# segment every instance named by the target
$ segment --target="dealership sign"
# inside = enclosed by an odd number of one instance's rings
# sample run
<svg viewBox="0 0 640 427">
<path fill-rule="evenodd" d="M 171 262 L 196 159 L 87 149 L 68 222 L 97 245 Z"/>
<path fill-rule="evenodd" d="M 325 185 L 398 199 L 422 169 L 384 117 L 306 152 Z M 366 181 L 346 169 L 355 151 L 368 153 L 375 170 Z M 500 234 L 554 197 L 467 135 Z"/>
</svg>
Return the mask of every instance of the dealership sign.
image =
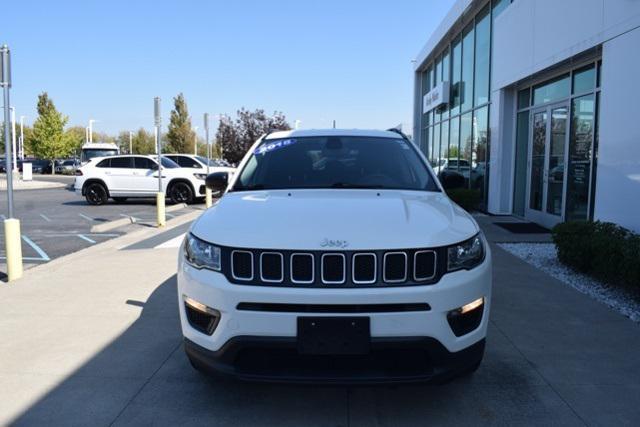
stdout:
<svg viewBox="0 0 640 427">
<path fill-rule="evenodd" d="M 444 81 L 439 83 L 431 90 L 423 96 L 423 114 L 428 112 L 435 108 L 439 107 L 444 104 L 448 104 L 449 100 L 450 87 L 448 81 Z"/>
</svg>

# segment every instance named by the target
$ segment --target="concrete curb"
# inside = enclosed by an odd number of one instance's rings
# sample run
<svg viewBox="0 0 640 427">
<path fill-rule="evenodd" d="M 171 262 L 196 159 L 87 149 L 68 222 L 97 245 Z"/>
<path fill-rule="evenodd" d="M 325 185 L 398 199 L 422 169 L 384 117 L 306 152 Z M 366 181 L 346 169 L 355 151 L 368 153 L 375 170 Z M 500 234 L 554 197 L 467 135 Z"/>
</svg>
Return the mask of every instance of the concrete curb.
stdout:
<svg viewBox="0 0 640 427">
<path fill-rule="evenodd" d="M 187 204 L 183 203 L 181 203 L 177 204 L 168 206 L 165 207 L 165 212 L 171 212 L 179 210 L 187 207 Z"/>
<path fill-rule="evenodd" d="M 92 234 L 93 233 L 102 233 L 108 231 L 127 225 L 131 224 L 136 222 L 136 218 L 129 216 L 131 217 L 122 218 L 106 222 L 92 226 L 90 230 Z"/>
</svg>

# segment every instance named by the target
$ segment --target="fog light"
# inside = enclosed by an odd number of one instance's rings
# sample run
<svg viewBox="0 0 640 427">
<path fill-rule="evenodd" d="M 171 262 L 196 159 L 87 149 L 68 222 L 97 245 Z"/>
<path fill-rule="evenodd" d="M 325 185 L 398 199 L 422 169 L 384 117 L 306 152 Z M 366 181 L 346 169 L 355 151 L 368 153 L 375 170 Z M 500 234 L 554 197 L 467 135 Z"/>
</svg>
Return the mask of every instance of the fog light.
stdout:
<svg viewBox="0 0 640 427">
<path fill-rule="evenodd" d="M 456 309 L 450 311 L 447 315 L 447 320 L 455 336 L 458 337 L 469 333 L 478 328 L 482 319 L 484 304 L 484 298 L 482 297 Z"/>
<path fill-rule="evenodd" d="M 188 322 L 195 329 L 207 335 L 212 335 L 218 324 L 221 316 L 219 311 L 207 306 L 206 305 L 184 295 L 183 298 L 185 305 L 185 310 Z"/>
</svg>

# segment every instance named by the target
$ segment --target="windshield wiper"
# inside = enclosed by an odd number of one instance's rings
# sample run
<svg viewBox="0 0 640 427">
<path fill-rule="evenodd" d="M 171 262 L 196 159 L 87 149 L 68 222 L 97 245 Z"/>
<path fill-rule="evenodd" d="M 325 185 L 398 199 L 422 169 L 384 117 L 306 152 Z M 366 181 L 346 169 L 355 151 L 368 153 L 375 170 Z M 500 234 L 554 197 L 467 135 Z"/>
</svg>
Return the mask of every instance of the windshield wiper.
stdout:
<svg viewBox="0 0 640 427">
<path fill-rule="evenodd" d="M 336 182 L 331 185 L 331 188 L 338 188 L 361 189 L 379 189 L 384 188 L 384 186 L 379 184 L 357 184 L 341 182 Z"/>
</svg>

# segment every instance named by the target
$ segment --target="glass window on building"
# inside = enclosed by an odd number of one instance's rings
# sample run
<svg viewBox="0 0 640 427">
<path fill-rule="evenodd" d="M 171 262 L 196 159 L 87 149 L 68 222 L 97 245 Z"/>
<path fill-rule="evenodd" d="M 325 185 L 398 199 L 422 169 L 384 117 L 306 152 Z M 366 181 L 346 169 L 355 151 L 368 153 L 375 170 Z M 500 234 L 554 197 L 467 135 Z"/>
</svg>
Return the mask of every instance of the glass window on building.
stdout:
<svg viewBox="0 0 640 427">
<path fill-rule="evenodd" d="M 452 160 L 456 161 L 455 167 L 451 168 L 457 170 L 457 162 L 459 146 L 459 131 L 460 127 L 459 122 L 459 115 L 450 120 L 449 140 L 449 144 L 446 155 L 445 157 L 447 161 Z"/>
<path fill-rule="evenodd" d="M 446 155 L 446 151 L 448 147 L 449 135 L 449 120 L 441 122 L 441 143 L 439 152 L 436 160 L 436 164 L 441 164 Z"/>
<path fill-rule="evenodd" d="M 448 49 L 443 53 L 442 66 L 442 81 L 448 81 L 450 73 L 450 55 Z M 445 119 L 449 117 L 449 110 L 448 105 L 442 109 L 441 113 L 441 119 Z"/>
<path fill-rule="evenodd" d="M 428 93 L 431 89 L 432 72 L 431 68 L 428 68 L 427 70 L 422 73 L 422 78 L 421 89 L 422 95 L 424 95 Z M 424 110 L 423 113 L 425 113 Z"/>
<path fill-rule="evenodd" d="M 460 112 L 461 94 L 461 80 L 462 58 L 462 44 L 459 38 L 453 43 L 451 63 L 451 76 L 450 80 L 451 84 L 451 93 L 450 97 L 451 111 L 451 115 L 456 114 Z"/>
<path fill-rule="evenodd" d="M 474 31 L 472 23 L 463 31 L 462 52 L 462 63 L 461 108 L 462 113 L 472 108 L 473 104 L 474 74 Z"/>
<path fill-rule="evenodd" d="M 428 149 L 430 137 L 430 129 L 431 128 L 427 127 L 422 129 L 422 131 L 420 143 L 419 148 L 421 152 L 427 156 L 428 154 Z"/>
<path fill-rule="evenodd" d="M 572 101 L 572 116 L 569 147 L 569 157 L 566 208 L 566 220 L 587 220 L 589 213 L 589 198 L 591 181 L 591 172 L 593 145 L 595 130 L 595 117 L 596 109 L 594 93 L 582 97 L 576 98 Z"/>
<path fill-rule="evenodd" d="M 488 120 L 488 106 L 474 110 L 473 125 L 473 144 L 471 158 L 470 182 L 471 188 L 479 191 L 482 200 L 484 200 L 487 168 L 489 135 Z"/>
<path fill-rule="evenodd" d="M 571 84 L 568 73 L 550 81 L 541 84 L 533 88 L 533 105 L 536 106 L 569 97 L 571 93 Z"/>
<path fill-rule="evenodd" d="M 593 92 L 595 83 L 596 73 L 594 64 L 589 66 L 573 72 L 573 95 L 579 95 L 584 93 Z"/>
<path fill-rule="evenodd" d="M 469 188 L 471 165 L 472 145 L 473 147 L 472 134 L 472 111 L 461 116 L 460 121 L 460 143 L 458 164 L 460 173 L 464 176 L 466 187 Z"/>
<path fill-rule="evenodd" d="M 493 17 L 495 18 L 501 14 L 510 4 L 512 0 L 493 0 Z"/>
<path fill-rule="evenodd" d="M 475 98 L 474 105 L 478 106 L 489 102 L 490 64 L 490 22 L 489 7 L 487 6 L 483 11 L 478 14 L 476 18 L 475 37 Z"/>
<path fill-rule="evenodd" d="M 429 159 L 433 167 L 435 164 L 436 156 L 435 154 L 437 149 L 439 152 L 440 140 L 440 124 L 436 124 L 433 128 L 434 130 L 431 147 L 430 145 Z"/>
<path fill-rule="evenodd" d="M 435 76 L 434 80 L 435 84 L 434 86 L 442 82 L 442 58 L 438 57 L 435 68 Z M 436 109 L 435 112 L 435 120 L 436 122 L 441 120 L 441 113 L 440 109 Z"/>
<path fill-rule="evenodd" d="M 520 90 L 518 93 L 518 109 L 523 109 L 529 107 L 530 99 L 530 89 L 528 88 L 526 89 Z"/>
</svg>

